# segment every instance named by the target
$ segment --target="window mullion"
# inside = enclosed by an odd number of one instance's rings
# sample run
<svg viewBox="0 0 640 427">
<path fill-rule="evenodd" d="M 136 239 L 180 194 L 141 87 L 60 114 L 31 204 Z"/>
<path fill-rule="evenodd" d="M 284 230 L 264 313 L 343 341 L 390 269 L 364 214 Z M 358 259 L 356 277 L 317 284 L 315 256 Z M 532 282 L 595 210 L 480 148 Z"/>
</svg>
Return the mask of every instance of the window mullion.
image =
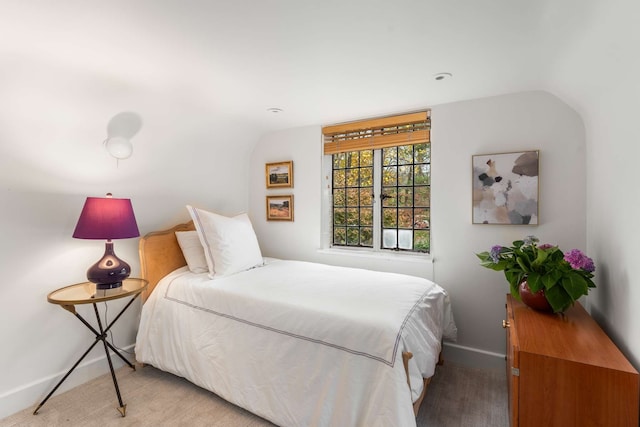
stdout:
<svg viewBox="0 0 640 427">
<path fill-rule="evenodd" d="M 373 179 L 374 187 L 373 210 L 373 249 L 377 251 L 381 249 L 381 241 L 382 237 L 381 235 L 382 225 L 381 197 L 380 199 L 382 184 L 382 156 L 381 154 L 382 150 L 378 149 L 374 151 L 374 166 L 373 170 L 374 180 Z"/>
</svg>

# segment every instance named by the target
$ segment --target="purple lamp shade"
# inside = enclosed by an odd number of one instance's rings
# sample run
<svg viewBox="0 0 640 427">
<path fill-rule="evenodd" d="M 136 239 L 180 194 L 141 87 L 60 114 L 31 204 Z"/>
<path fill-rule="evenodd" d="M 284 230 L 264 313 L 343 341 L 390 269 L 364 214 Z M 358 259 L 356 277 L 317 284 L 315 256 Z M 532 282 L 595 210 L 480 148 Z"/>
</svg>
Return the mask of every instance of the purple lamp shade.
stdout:
<svg viewBox="0 0 640 427">
<path fill-rule="evenodd" d="M 102 239 L 107 240 L 103 257 L 86 271 L 88 280 L 96 284 L 98 289 L 108 289 L 122 286 L 122 281 L 130 275 L 130 266 L 116 256 L 113 247 L 112 239 L 120 239 L 138 237 L 139 232 L 130 199 L 120 199 L 112 198 L 109 193 L 106 198 L 87 197 L 84 206 L 72 237 L 83 239 Z"/>
<path fill-rule="evenodd" d="M 83 209 L 73 234 L 73 238 L 108 240 L 130 238 L 138 237 L 140 235 L 130 199 L 104 198 L 88 197 L 85 202 Z"/>
</svg>

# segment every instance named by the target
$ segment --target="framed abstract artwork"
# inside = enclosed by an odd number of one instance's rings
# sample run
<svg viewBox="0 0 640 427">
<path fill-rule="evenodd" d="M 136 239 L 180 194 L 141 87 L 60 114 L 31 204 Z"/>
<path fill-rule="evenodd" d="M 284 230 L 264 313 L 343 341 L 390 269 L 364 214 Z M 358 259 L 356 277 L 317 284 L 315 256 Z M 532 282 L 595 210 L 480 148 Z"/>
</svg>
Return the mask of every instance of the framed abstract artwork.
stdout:
<svg viewBox="0 0 640 427">
<path fill-rule="evenodd" d="M 472 155 L 472 189 L 473 193 L 472 210 L 472 224 L 500 224 L 523 225 L 539 225 L 538 211 L 539 191 L 539 151 L 531 151 L 478 155 Z"/>
<path fill-rule="evenodd" d="M 271 163 L 267 163 L 265 167 L 266 181 L 266 188 L 293 188 L 293 161 L 283 161 L 285 162 Z"/>
</svg>

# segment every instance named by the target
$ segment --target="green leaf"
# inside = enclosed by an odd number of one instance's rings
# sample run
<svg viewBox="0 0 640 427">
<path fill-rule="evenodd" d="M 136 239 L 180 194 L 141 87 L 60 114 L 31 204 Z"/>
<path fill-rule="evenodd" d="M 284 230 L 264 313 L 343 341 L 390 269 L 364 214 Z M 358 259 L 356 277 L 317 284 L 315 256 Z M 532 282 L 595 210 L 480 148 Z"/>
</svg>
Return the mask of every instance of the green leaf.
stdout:
<svg viewBox="0 0 640 427">
<path fill-rule="evenodd" d="M 521 299 L 519 291 L 519 284 L 514 284 L 510 282 L 510 294 L 515 298 L 520 301 Z"/>
<path fill-rule="evenodd" d="M 560 286 L 555 286 L 545 291 L 545 295 L 554 312 L 556 313 L 565 311 L 568 308 L 574 303 L 570 295 Z"/>
<path fill-rule="evenodd" d="M 491 269 L 496 271 L 500 271 L 505 270 L 508 266 L 508 262 L 506 261 L 499 261 L 498 263 L 494 263 L 491 259 L 487 261 L 483 261 L 479 264 L 483 267 Z"/>
<path fill-rule="evenodd" d="M 587 295 L 588 291 L 588 286 L 586 281 L 580 274 L 576 273 L 571 273 L 563 277 L 561 282 L 562 286 L 571 297 L 573 300 L 577 300 L 579 298 L 583 295 Z"/>
<path fill-rule="evenodd" d="M 532 268 L 534 268 L 542 265 L 546 259 L 547 259 L 548 255 L 544 250 L 538 250 L 538 253 L 536 258 L 532 263 Z"/>
<path fill-rule="evenodd" d="M 543 283 L 541 279 L 541 275 L 539 273 L 535 272 L 531 272 L 527 275 L 526 279 L 530 289 L 533 293 L 537 292 L 542 289 L 543 289 Z"/>
<path fill-rule="evenodd" d="M 524 278 L 524 274 L 518 269 L 509 269 L 504 271 L 505 277 L 512 287 L 512 289 L 517 289 L 519 285 L 522 281 Z"/>
<path fill-rule="evenodd" d="M 560 279 L 562 276 L 562 272 L 558 270 L 552 270 L 542 276 L 542 281 L 546 290 L 550 289 L 557 284 Z"/>
<path fill-rule="evenodd" d="M 522 269 L 524 272 L 528 273 L 530 272 L 530 268 L 522 257 L 518 257 L 516 260 L 518 264 Z"/>
</svg>

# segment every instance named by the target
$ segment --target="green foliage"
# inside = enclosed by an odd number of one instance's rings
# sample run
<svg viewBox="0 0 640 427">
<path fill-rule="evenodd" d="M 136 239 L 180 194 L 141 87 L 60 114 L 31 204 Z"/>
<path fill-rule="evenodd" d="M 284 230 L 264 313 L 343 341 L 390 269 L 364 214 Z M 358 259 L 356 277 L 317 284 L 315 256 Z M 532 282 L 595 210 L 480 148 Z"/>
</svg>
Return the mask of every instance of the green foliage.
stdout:
<svg viewBox="0 0 640 427">
<path fill-rule="evenodd" d="M 397 165 L 397 147 L 394 147 L 390 148 L 385 148 L 382 150 L 383 164 L 384 166 L 391 165 Z"/>
<path fill-rule="evenodd" d="M 398 186 L 409 186 L 413 185 L 413 166 L 398 166 Z"/>
<path fill-rule="evenodd" d="M 596 288 L 592 280 L 594 268 L 592 260 L 577 250 L 565 254 L 556 246 L 546 244 L 537 246 L 538 239 L 531 235 L 527 239 L 514 241 L 511 247 L 493 246 L 491 250 L 476 254 L 480 261 L 481 266 L 497 271 L 503 271 L 506 279 L 510 285 L 510 293 L 519 300 L 519 284 L 526 279 L 529 287 L 533 293 L 543 290 L 547 300 L 555 312 L 563 312 L 582 296 L 587 295 L 590 288 Z"/>
<path fill-rule="evenodd" d="M 382 183 L 383 187 L 392 186 L 397 186 L 397 175 L 398 171 L 396 166 L 385 166 L 382 170 Z"/>
<path fill-rule="evenodd" d="M 412 164 L 413 162 L 413 146 L 411 145 L 404 145 L 406 146 L 402 146 L 398 147 L 398 164 L 402 165 L 403 164 Z"/>
<path fill-rule="evenodd" d="M 362 208 L 360 211 L 360 225 L 367 226 L 372 226 L 373 224 L 373 208 Z"/>
<path fill-rule="evenodd" d="M 369 227 L 360 227 L 361 246 L 369 247 L 372 247 L 373 243 L 373 229 Z"/>
<path fill-rule="evenodd" d="M 430 207 L 430 186 L 415 186 L 414 189 L 414 206 L 419 207 Z"/>
<path fill-rule="evenodd" d="M 396 214 L 396 209 L 390 208 L 384 208 L 383 211 L 383 228 L 395 228 L 397 227 Z"/>
<path fill-rule="evenodd" d="M 373 223 L 374 209 L 381 209 L 381 223 L 383 230 L 399 233 L 399 229 L 413 232 L 413 248 L 401 248 L 421 252 L 430 252 L 430 144 L 424 143 L 385 148 L 381 150 L 382 168 L 374 170 L 374 149 L 333 154 L 332 184 L 333 192 L 333 241 L 334 245 L 373 247 Z M 374 202 L 374 178 L 382 183 L 379 206 Z M 380 177 L 375 176 L 381 171 Z"/>
<path fill-rule="evenodd" d="M 413 218 L 413 208 L 402 208 L 398 210 L 398 228 L 409 229 L 413 228 L 414 219 Z"/>
<path fill-rule="evenodd" d="M 427 230 L 415 230 L 414 233 L 414 250 L 420 252 L 430 252 L 430 232 Z"/>
<path fill-rule="evenodd" d="M 351 226 L 355 226 L 359 225 L 359 212 L 358 208 L 347 208 L 347 225 Z"/>
<path fill-rule="evenodd" d="M 423 164 L 419 165 L 414 165 L 414 181 L 416 185 L 430 185 L 430 164 Z"/>
</svg>

